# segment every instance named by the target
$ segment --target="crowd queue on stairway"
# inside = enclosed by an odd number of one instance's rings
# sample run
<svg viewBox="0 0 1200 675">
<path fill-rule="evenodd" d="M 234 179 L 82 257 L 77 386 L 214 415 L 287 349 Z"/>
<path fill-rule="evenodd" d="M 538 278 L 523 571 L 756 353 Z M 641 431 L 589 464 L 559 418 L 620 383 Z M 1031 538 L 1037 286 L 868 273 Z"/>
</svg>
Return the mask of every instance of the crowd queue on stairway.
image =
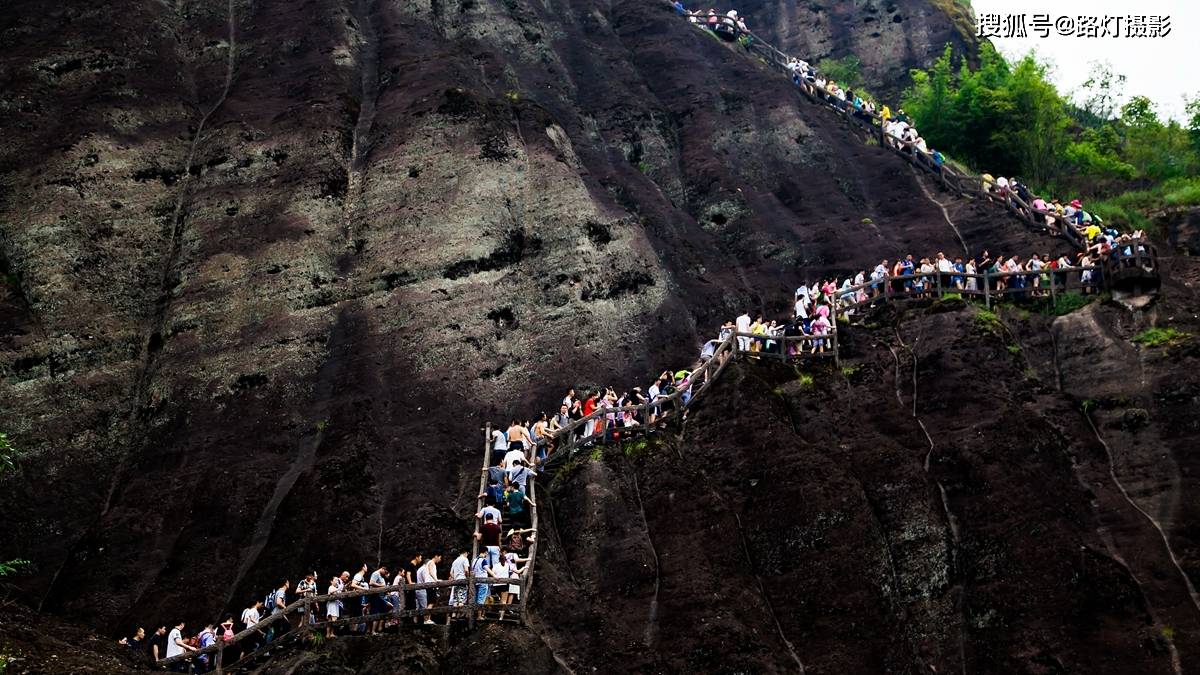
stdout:
<svg viewBox="0 0 1200 675">
<path fill-rule="evenodd" d="M 1009 195 L 1018 196 L 1023 204 L 1013 204 L 1022 214 L 1045 223 L 1046 231 L 1067 234 L 1080 243 L 1091 261 L 1101 260 L 1111 255 L 1128 255 L 1128 247 L 1144 246 L 1145 236 L 1141 230 L 1123 234 L 1105 225 L 1099 215 L 1085 210 L 1079 198 L 1062 203 L 1059 199 L 1047 200 L 1032 193 L 1028 187 L 1018 180 L 983 173 L 981 188 L 989 200 L 1006 201 Z M 908 153 L 939 175 L 945 170 L 946 158 L 941 152 L 930 147 L 902 108 L 894 113 L 888 105 L 877 105 L 870 97 L 824 76 L 803 59 L 791 57 L 785 65 L 795 84 L 811 97 L 823 101 L 841 113 L 860 118 L 868 123 L 880 125 L 884 142 L 891 148 Z M 753 36 L 742 17 L 735 9 L 722 14 L 715 9 L 688 11 L 681 0 L 674 0 L 675 11 L 699 27 L 716 32 L 732 31 L 747 38 L 741 43 L 748 48 L 753 43 Z M 1071 228 L 1071 232 L 1061 233 L 1063 227 Z"/>
<path fill-rule="evenodd" d="M 183 620 L 160 626 L 149 636 L 143 628 L 118 642 L 153 663 L 198 651 L 222 641 L 230 644 L 224 655 L 225 665 L 269 647 L 281 635 L 304 626 L 306 614 L 287 607 L 299 599 L 357 591 L 381 591 L 347 598 L 332 598 L 313 604 L 306 620 L 318 631 L 319 616 L 330 622 L 369 616 L 376 618 L 359 622 L 345 620 L 343 626 L 325 625 L 322 634 L 327 640 L 342 635 L 371 635 L 397 630 L 406 623 L 435 625 L 431 609 L 440 605 L 458 609 L 445 613 L 445 624 L 468 618 L 471 611 L 467 584 L 434 588 L 406 588 L 440 581 L 445 558 L 441 552 L 415 553 L 395 566 L 360 564 L 353 574 L 348 570 L 322 577 L 315 572 L 304 573 L 293 587 L 290 578 L 280 578 L 263 598 L 256 594 L 235 620 L 233 614 L 204 624 L 194 635 Z M 530 526 L 529 509 L 535 503 L 525 493 L 534 461 L 533 455 L 517 457 L 509 452 L 504 472 L 489 475 L 488 488 L 480 497 L 486 505 L 477 513 L 479 552 L 473 560 L 468 546 L 449 556 L 449 580 L 475 579 L 475 619 L 490 617 L 503 620 L 520 598 L 522 581 L 530 562 L 528 552 L 537 535 Z M 208 653 L 168 664 L 171 671 L 205 673 L 215 668 L 214 654 Z M 233 642 L 239 630 L 251 631 L 249 637 Z M 268 616 L 286 614 L 282 619 L 264 623 Z M 412 616 L 400 616 L 401 612 L 416 611 Z"/>
</svg>

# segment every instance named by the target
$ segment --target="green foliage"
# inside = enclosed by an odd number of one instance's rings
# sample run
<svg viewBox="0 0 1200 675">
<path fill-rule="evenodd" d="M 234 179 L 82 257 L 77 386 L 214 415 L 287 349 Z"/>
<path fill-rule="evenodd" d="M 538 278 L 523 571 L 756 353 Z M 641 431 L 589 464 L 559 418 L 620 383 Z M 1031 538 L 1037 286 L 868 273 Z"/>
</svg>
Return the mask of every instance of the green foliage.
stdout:
<svg viewBox="0 0 1200 675">
<path fill-rule="evenodd" d="M 0 479 L 7 474 L 17 473 L 18 469 L 16 462 L 16 451 L 6 433 L 0 432 Z"/>
<path fill-rule="evenodd" d="M 1010 344 L 1006 346 L 1007 351 L 1011 354 L 1016 355 L 1020 354 L 1022 350 L 1020 346 L 1016 344 Z"/>
<path fill-rule="evenodd" d="M 976 327 L 986 333 L 999 336 L 1003 331 L 1003 326 L 997 314 L 990 310 L 980 308 L 976 314 L 974 320 Z"/>
<path fill-rule="evenodd" d="M 6 561 L 0 561 L 0 579 L 12 575 L 30 567 L 32 565 L 31 561 L 24 559 L 15 559 Z"/>
<path fill-rule="evenodd" d="M 1110 178 L 1130 180 L 1136 177 L 1137 169 L 1132 165 L 1123 161 L 1113 153 L 1104 151 L 1093 142 L 1085 140 L 1068 144 L 1063 151 L 1063 158 L 1065 162 L 1082 172 L 1105 178 Z"/>
<path fill-rule="evenodd" d="M 843 376 L 848 379 L 852 378 L 856 375 L 861 371 L 861 364 L 853 364 L 842 367 L 841 372 Z"/>
<path fill-rule="evenodd" d="M 929 70 L 912 72 L 913 84 L 903 97 L 903 105 L 930 146 L 964 158 L 999 175 L 1019 174 L 1028 181 L 1041 182 L 1054 177 L 1062 165 L 1061 149 L 1066 143 L 1068 122 L 1066 102 L 1047 78 L 1047 66 L 1030 54 L 1010 65 L 989 43 L 981 47 L 979 68 L 972 70 L 964 60 L 955 72 L 953 55 L 949 45 Z"/>
<path fill-rule="evenodd" d="M 1133 337 L 1131 341 L 1149 348 L 1175 345 L 1189 338 L 1189 334 L 1174 328 L 1165 328 L 1153 327 L 1141 332 Z"/>
<path fill-rule="evenodd" d="M 596 446 L 589 454 L 589 459 L 592 461 L 597 461 L 601 460 L 603 455 L 602 448 Z"/>
<path fill-rule="evenodd" d="M 626 457 L 634 457 L 645 453 L 649 447 L 649 443 L 647 439 L 643 438 L 642 439 L 626 441 L 623 445 L 623 451 Z"/>
<path fill-rule="evenodd" d="M 989 44 L 983 44 L 976 67 L 954 57 L 950 45 L 928 70 L 912 71 L 912 85 L 901 101 L 928 144 L 957 159 L 948 162 L 986 170 L 996 176 L 1017 176 L 1028 184 L 1040 186 L 1042 195 L 1083 198 L 1088 211 L 1093 210 L 1121 230 L 1142 229 L 1154 232 L 1148 215 L 1156 206 L 1200 204 L 1200 97 L 1187 102 L 1185 123 L 1161 119 L 1155 101 L 1138 95 L 1121 104 L 1118 100 L 1125 78 L 1100 65 L 1075 96 L 1079 106 L 1049 83 L 1047 66 L 1031 53 L 1010 63 Z"/>
<path fill-rule="evenodd" d="M 1150 219 L 1150 214 L 1165 208 L 1200 206 L 1200 177 L 1180 177 L 1167 180 L 1149 189 L 1130 190 L 1117 194 L 1105 199 L 1093 200 L 1087 203 L 1087 207 L 1106 221 L 1122 224 L 1124 229 L 1142 229 L 1152 234 L 1161 235 L 1160 228 L 1156 222 Z"/>
<path fill-rule="evenodd" d="M 640 172 L 644 174 L 649 173 L 651 167 L 647 162 L 643 161 L 638 163 L 637 167 Z"/>
<path fill-rule="evenodd" d="M 807 373 L 801 373 L 798 378 L 799 382 L 802 387 L 808 388 L 814 386 L 814 379 L 812 375 Z"/>
<path fill-rule="evenodd" d="M 303 636 L 303 640 L 308 646 L 316 648 L 321 646 L 325 641 L 325 636 L 323 632 L 316 630 L 312 630 L 306 632 Z"/>
<path fill-rule="evenodd" d="M 1048 302 L 1042 313 L 1053 316 L 1062 316 L 1073 312 L 1092 303 L 1099 296 L 1093 295 L 1086 295 L 1078 293 L 1065 293 L 1056 296 L 1052 304 Z"/>
<path fill-rule="evenodd" d="M 520 93 L 516 91 L 511 90 L 505 92 L 504 97 L 511 103 L 515 103 L 520 101 Z"/>
<path fill-rule="evenodd" d="M 819 72 L 823 73 L 828 79 L 835 81 L 841 86 L 855 88 L 861 84 L 861 61 L 857 56 L 850 54 L 840 59 L 826 58 L 819 61 L 816 66 Z"/>
</svg>

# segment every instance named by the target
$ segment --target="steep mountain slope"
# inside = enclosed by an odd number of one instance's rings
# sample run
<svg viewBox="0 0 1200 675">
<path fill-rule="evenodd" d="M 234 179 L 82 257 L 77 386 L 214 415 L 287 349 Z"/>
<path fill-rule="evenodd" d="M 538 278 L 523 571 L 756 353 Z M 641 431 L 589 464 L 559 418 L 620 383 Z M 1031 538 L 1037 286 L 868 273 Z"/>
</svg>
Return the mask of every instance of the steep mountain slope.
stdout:
<svg viewBox="0 0 1200 675">
<path fill-rule="evenodd" d="M 898 101 L 903 88 L 909 81 L 909 69 L 916 67 L 928 68 L 949 43 L 959 56 L 973 57 L 978 44 L 973 13 L 968 0 L 935 0 L 931 2 L 900 0 L 853 2 L 799 2 L 795 0 L 772 2 L 754 0 L 737 6 L 754 32 L 786 52 L 816 63 L 825 57 L 839 59 L 852 56 L 859 60 L 862 84 L 886 101 Z"/>
<path fill-rule="evenodd" d="M 2 20 L 4 145 L 0 239 L 6 292 L 0 299 L 0 426 L 23 452 L 23 475 L 5 483 L 0 547 L 36 561 L 34 572 L 16 582 L 31 605 L 111 629 L 191 611 L 193 621 L 239 605 L 279 574 L 451 548 L 469 536 L 480 425 L 486 420 L 537 410 L 566 387 L 631 382 L 679 359 L 741 307 L 783 312 L 796 280 L 863 267 L 905 251 L 1025 251 L 1055 246 L 982 204 L 952 201 L 761 67 L 653 4 L 233 0 L 199 5 L 114 3 L 85 8 L 17 2 Z M 941 592 L 908 632 L 858 651 L 811 647 L 847 626 L 787 617 L 785 599 L 754 588 L 768 569 L 729 570 L 730 518 L 759 533 L 740 544 L 758 561 L 780 514 L 736 511 L 733 493 L 683 500 L 696 482 L 664 473 L 630 509 L 628 477 L 617 480 L 609 518 L 555 497 L 562 560 L 550 554 L 537 631 L 571 665 L 611 654 L 652 669 L 733 660 L 789 671 L 797 658 L 854 668 L 982 658 L 954 653 L 963 631 L 937 626 L 961 614 L 961 599 L 946 595 L 944 557 L 938 502 L 912 497 L 871 540 L 876 545 L 911 529 L 919 551 L 898 590 L 861 595 L 857 587 L 877 570 L 842 543 L 855 590 L 820 601 L 875 617 L 851 627 L 908 625 L 908 613 L 876 606 L 880 597 L 907 607 Z M 686 569 L 732 584 L 711 590 L 700 581 L 657 606 L 661 622 L 617 624 L 647 601 L 599 588 L 604 560 L 617 555 L 644 593 L 653 570 L 640 539 L 675 538 L 674 557 L 698 543 L 688 529 L 656 523 L 677 508 L 671 489 L 702 519 L 722 499 L 723 560 Z M 711 646 L 675 641 L 714 601 L 727 634 Z M 839 467 L 868 491 L 887 491 L 881 466 Z M 1123 597 L 1112 602 L 1127 623 L 1145 618 L 1143 605 Z M 1124 633 L 1112 643 L 1122 664 L 1143 653 Z M 1044 608 L 1062 617 L 1081 599 L 1050 594 Z M 710 457 L 735 450 L 739 437 L 714 434 Z M 1092 657 L 1062 650 L 1072 634 L 1045 648 L 1078 664 Z M 871 499 L 861 498 L 846 516 L 869 524 Z M 600 530 L 622 528 L 629 537 L 606 534 L 617 550 L 595 549 Z M 1105 566 L 1096 577 L 1115 588 L 1128 580 Z M 1058 578 L 1032 562 L 1038 584 L 1051 589 Z M 591 646 L 566 645 L 599 626 L 604 631 Z M 599 596 L 595 612 L 567 600 Z M 912 472 L 909 493 L 932 485 Z M 647 643 L 670 656 L 637 654 Z"/>
</svg>

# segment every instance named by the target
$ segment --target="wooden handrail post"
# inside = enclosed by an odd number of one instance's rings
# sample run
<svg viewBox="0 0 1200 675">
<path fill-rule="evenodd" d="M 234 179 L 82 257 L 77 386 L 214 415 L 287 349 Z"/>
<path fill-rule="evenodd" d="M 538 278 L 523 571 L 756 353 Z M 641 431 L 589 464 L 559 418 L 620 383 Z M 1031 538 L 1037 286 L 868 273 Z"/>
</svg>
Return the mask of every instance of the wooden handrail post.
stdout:
<svg viewBox="0 0 1200 675">
<path fill-rule="evenodd" d="M 985 269 L 983 273 L 983 286 L 985 301 L 985 306 L 990 310 L 991 304 L 990 280 L 988 271 Z"/>
<path fill-rule="evenodd" d="M 223 667 L 223 654 L 225 646 L 224 643 L 225 641 L 223 636 L 218 639 L 218 645 L 219 647 L 215 657 L 215 671 L 217 675 L 223 675 L 224 672 Z"/>
<path fill-rule="evenodd" d="M 472 570 L 468 568 L 467 577 L 467 595 L 468 625 L 469 629 L 474 629 L 476 620 L 477 606 L 476 598 L 477 594 L 476 584 Z M 472 568 L 477 558 L 477 552 L 475 557 L 471 562 Z"/>
</svg>

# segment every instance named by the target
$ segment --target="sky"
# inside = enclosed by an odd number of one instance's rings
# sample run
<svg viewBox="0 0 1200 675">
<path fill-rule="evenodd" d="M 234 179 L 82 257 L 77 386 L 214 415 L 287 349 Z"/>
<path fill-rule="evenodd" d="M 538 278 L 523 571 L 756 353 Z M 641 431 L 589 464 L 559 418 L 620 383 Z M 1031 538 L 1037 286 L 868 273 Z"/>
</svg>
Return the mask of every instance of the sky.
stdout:
<svg viewBox="0 0 1200 675">
<path fill-rule="evenodd" d="M 977 19 L 987 14 L 1001 15 L 1000 31 L 1005 32 L 1004 16 L 1024 14 L 1027 37 L 991 37 L 992 42 L 1007 57 L 1016 58 L 1034 49 L 1041 59 L 1053 63 L 1051 78 L 1063 94 L 1077 93 L 1097 62 L 1108 62 L 1113 72 L 1126 76 L 1125 90 L 1128 95 L 1146 95 L 1156 102 L 1160 117 L 1170 117 L 1181 121 L 1185 120 L 1183 96 L 1200 96 L 1200 69 L 1194 66 L 1194 55 L 1200 43 L 1200 0 L 1148 0 L 1117 2 L 1110 0 L 1058 0 L 1054 2 L 1022 0 L 971 0 Z M 1079 26 L 1079 17 L 1120 17 L 1120 37 L 1081 37 L 1058 17 L 1071 17 L 1074 24 Z M 1126 19 L 1129 15 L 1170 17 L 1170 32 L 1164 37 L 1125 37 Z M 1043 37 L 1034 30 L 1034 14 L 1049 15 L 1049 37 Z M 1057 20 L 1068 35 L 1060 35 L 1053 25 Z M 1109 28 L 1116 28 L 1119 23 L 1110 21 Z M 1084 97 L 1072 96 L 1080 103 Z"/>
</svg>

